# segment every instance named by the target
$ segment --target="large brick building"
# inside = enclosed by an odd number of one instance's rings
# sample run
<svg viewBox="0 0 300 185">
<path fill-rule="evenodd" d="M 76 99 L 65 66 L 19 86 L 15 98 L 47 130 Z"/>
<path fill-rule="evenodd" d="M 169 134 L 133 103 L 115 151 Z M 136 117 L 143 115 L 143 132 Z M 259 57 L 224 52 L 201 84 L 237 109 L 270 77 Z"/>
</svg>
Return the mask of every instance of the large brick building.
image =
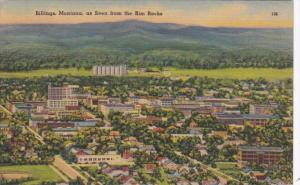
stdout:
<svg viewBox="0 0 300 185">
<path fill-rule="evenodd" d="M 279 161 L 282 155 L 283 151 L 284 150 L 279 147 L 268 147 L 250 146 L 240 146 L 239 149 L 238 155 L 238 159 L 239 163 L 243 166 L 251 163 L 255 163 L 259 165 L 265 165 L 269 166 L 276 165 Z"/>
</svg>

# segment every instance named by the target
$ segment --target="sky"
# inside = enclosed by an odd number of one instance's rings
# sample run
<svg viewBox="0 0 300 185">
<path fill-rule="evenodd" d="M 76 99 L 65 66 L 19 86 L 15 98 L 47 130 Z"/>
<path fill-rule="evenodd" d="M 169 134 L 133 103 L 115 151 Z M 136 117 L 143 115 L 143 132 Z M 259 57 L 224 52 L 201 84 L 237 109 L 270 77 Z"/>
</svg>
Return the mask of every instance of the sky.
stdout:
<svg viewBox="0 0 300 185">
<path fill-rule="evenodd" d="M 71 24 L 91 22 L 112 22 L 133 19 L 161 23 L 174 23 L 186 25 L 198 25 L 212 27 L 257 27 L 280 28 L 291 28 L 293 25 L 293 1 L 255 1 L 251 0 L 245 1 L 238 1 L 196 0 L 116 0 L 112 1 L 106 0 L 0 0 L 0 24 L 39 24 L 43 23 L 67 24 Z M 150 11 L 155 12 L 163 12 L 162 16 L 109 16 L 84 15 L 90 11 L 109 12 L 111 11 L 118 12 L 130 11 L 132 12 L 137 11 L 146 12 Z M 67 12 L 72 11 L 85 13 L 81 16 L 36 16 L 36 11 L 57 12 L 61 10 Z M 272 12 L 278 12 L 278 16 L 272 16 Z"/>
</svg>

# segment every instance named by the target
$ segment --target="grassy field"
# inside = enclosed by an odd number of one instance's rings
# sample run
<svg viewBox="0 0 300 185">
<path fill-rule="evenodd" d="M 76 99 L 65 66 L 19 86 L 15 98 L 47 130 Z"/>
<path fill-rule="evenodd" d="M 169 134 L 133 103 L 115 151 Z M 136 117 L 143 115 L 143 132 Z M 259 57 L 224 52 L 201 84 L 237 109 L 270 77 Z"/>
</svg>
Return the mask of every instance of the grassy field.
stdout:
<svg viewBox="0 0 300 185">
<path fill-rule="evenodd" d="M 44 69 L 28 71 L 12 72 L 1 72 L 0 70 L 0 78 L 16 78 L 33 77 L 50 76 L 65 75 L 84 76 L 90 76 L 92 71 L 88 70 L 81 69 L 77 70 L 76 68 L 69 68 L 65 69 L 61 68 L 62 69 Z"/>
<path fill-rule="evenodd" d="M 235 162 L 217 162 L 216 164 L 218 169 L 226 174 L 231 176 L 237 178 L 238 175 L 242 173 L 241 169 L 238 167 L 236 166 L 239 165 Z"/>
<path fill-rule="evenodd" d="M 265 68 L 237 68 L 215 69 L 210 70 L 202 69 L 186 69 L 166 68 L 168 69 L 164 72 L 158 73 L 145 73 L 131 71 L 129 74 L 131 76 L 152 76 L 157 75 L 161 76 L 180 77 L 185 78 L 193 76 L 201 77 L 218 78 L 225 79 L 223 78 L 230 79 L 256 79 L 261 77 L 266 79 L 269 80 L 274 80 L 292 78 L 293 74 L 293 72 L 292 68 L 283 69 Z"/>
<path fill-rule="evenodd" d="M 215 69 L 211 70 L 199 69 L 186 69 L 166 68 L 166 72 L 160 72 L 152 73 L 136 71 L 129 71 L 129 76 L 165 76 L 187 78 L 193 76 L 203 77 L 218 78 L 225 79 L 223 78 L 232 79 L 256 79 L 260 77 L 264 78 L 268 80 L 276 80 L 281 79 L 292 78 L 293 72 L 292 68 L 283 69 L 265 68 L 237 68 Z M 90 70 L 71 68 L 66 69 L 47 69 L 37 70 L 22 72 L 0 72 L 0 78 L 17 78 L 32 77 L 51 76 L 62 75 L 85 76 L 91 76 L 92 74 Z"/>
<path fill-rule="evenodd" d="M 52 170 L 49 166 L 45 165 L 19 165 L 17 166 L 0 166 L 0 173 L 14 172 L 14 173 L 18 172 L 23 173 L 29 173 L 34 179 L 34 180 L 23 183 L 23 185 L 37 185 L 43 181 L 52 181 L 61 182 L 62 180 L 60 176 Z"/>
</svg>

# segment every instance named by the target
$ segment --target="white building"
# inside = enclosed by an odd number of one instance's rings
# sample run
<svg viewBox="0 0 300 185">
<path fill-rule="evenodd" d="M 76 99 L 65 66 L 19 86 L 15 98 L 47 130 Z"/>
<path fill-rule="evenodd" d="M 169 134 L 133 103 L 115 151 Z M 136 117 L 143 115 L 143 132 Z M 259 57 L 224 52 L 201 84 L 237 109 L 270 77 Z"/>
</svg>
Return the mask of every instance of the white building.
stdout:
<svg viewBox="0 0 300 185">
<path fill-rule="evenodd" d="M 109 65 L 102 65 L 100 66 L 93 66 L 92 71 L 93 75 L 98 76 L 126 76 L 128 74 L 127 71 L 127 66 L 125 65 L 119 65 L 115 66 Z"/>
</svg>

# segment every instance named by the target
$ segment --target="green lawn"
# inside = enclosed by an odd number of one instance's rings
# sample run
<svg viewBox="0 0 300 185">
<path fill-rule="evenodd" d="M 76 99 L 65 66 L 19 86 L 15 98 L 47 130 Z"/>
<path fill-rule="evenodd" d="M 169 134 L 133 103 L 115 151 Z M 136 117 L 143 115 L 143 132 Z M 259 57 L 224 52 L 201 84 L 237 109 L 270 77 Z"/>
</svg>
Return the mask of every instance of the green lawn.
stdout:
<svg viewBox="0 0 300 185">
<path fill-rule="evenodd" d="M 65 69 L 61 68 L 62 69 L 44 69 L 28 71 L 12 72 L 0 72 L 0 78 L 17 78 L 32 77 L 51 76 L 62 75 L 66 75 L 83 76 L 90 76 L 92 71 L 88 70 L 81 69 L 77 70 L 76 68 L 69 68 Z"/>
<path fill-rule="evenodd" d="M 182 69 L 168 68 L 170 73 L 166 72 L 165 75 L 176 76 L 183 76 L 187 77 L 190 76 L 194 76 L 205 77 L 205 76 L 213 78 L 217 78 L 240 79 L 253 79 L 261 77 L 265 78 L 269 80 L 283 79 L 288 78 L 292 78 L 293 72 L 292 73 L 292 68 L 283 69 L 265 68 L 236 68 L 216 69 L 212 70 L 198 69 Z"/>
<path fill-rule="evenodd" d="M 216 162 L 217 168 L 222 169 L 236 169 L 238 164 L 235 162 Z"/>
<path fill-rule="evenodd" d="M 63 181 L 60 176 L 49 167 L 50 166 L 44 165 L 17 165 L 13 166 L 0 166 L 0 172 L 17 172 L 30 173 L 34 179 L 34 180 L 23 183 L 23 185 L 37 185 L 43 181 L 50 181 L 61 182 Z"/>
<path fill-rule="evenodd" d="M 129 76 L 165 76 L 186 78 L 192 76 L 216 78 L 220 78 L 225 79 L 223 78 L 234 79 L 256 79 L 260 77 L 270 80 L 292 78 L 293 72 L 292 68 L 283 69 L 265 68 L 237 68 L 215 69 L 210 70 L 200 69 L 183 69 L 169 68 L 165 68 L 166 70 L 165 72 L 161 72 L 151 73 L 143 72 L 129 71 Z M 86 76 L 91 76 L 92 74 L 91 70 L 80 69 L 78 70 L 75 68 L 70 68 L 66 69 L 45 69 L 22 72 L 0 72 L 0 78 L 16 78 L 33 77 L 50 76 L 63 75 Z"/>
<path fill-rule="evenodd" d="M 216 162 L 217 168 L 224 173 L 230 176 L 237 178 L 238 175 L 242 173 L 241 169 L 238 166 L 237 168 L 237 163 L 235 162 Z"/>
<path fill-rule="evenodd" d="M 158 182 L 158 184 L 163 185 L 168 185 L 169 183 L 168 184 L 168 179 L 166 174 L 163 168 L 161 167 L 159 167 L 160 174 L 161 178 L 161 181 Z"/>
</svg>

